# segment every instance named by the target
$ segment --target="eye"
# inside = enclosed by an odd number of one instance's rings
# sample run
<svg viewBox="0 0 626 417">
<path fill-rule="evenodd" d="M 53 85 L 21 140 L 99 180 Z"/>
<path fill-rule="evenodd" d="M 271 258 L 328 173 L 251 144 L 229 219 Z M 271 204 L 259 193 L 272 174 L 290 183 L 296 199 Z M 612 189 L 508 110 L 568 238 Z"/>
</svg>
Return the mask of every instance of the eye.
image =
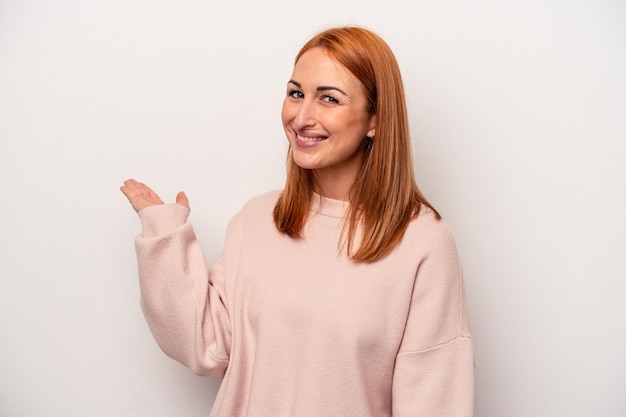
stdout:
<svg viewBox="0 0 626 417">
<path fill-rule="evenodd" d="M 321 97 L 321 100 L 325 102 L 336 104 L 340 103 L 339 102 L 336 98 L 330 95 L 326 94 Z"/>
<path fill-rule="evenodd" d="M 304 97 L 304 95 L 301 91 L 293 89 L 289 89 L 287 94 L 289 97 L 297 99 L 300 99 Z"/>
</svg>

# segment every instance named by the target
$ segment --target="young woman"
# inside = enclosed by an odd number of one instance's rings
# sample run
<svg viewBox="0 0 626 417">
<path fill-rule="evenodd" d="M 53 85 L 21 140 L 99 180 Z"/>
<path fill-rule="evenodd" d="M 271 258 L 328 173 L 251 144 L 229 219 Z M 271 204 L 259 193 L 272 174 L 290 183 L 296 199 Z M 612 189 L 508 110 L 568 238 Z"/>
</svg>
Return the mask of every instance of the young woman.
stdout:
<svg viewBox="0 0 626 417">
<path fill-rule="evenodd" d="M 282 121 L 289 144 L 288 175 L 284 190 L 259 196 L 248 202 L 229 224 L 223 253 L 208 267 L 188 219 L 189 203 L 184 193 L 179 193 L 174 204 L 164 204 L 149 187 L 129 179 L 121 189 L 141 218 L 143 232 L 136 240 L 143 311 L 156 340 L 164 352 L 199 374 L 224 378 L 211 415 L 215 417 L 296 417 L 471 416 L 473 412 L 473 358 L 461 270 L 453 236 L 445 223 L 418 190 L 413 175 L 407 114 L 400 72 L 391 50 L 380 37 L 360 27 L 327 29 L 307 42 L 298 54 L 283 104 Z"/>
</svg>

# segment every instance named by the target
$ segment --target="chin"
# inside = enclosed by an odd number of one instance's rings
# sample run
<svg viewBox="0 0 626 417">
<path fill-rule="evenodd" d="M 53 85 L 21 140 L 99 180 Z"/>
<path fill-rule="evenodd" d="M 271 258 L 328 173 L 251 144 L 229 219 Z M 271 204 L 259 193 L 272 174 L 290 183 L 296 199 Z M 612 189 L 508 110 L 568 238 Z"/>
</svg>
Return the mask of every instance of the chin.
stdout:
<svg viewBox="0 0 626 417">
<path fill-rule="evenodd" d="M 312 170 L 316 168 L 315 164 L 304 163 L 297 161 L 299 160 L 294 159 L 294 163 L 300 168 L 310 170 Z"/>
<path fill-rule="evenodd" d="M 300 158 L 294 155 L 292 155 L 293 162 L 299 167 L 303 169 L 313 170 L 319 167 L 319 164 L 314 161 L 308 160 L 305 158 Z"/>
</svg>

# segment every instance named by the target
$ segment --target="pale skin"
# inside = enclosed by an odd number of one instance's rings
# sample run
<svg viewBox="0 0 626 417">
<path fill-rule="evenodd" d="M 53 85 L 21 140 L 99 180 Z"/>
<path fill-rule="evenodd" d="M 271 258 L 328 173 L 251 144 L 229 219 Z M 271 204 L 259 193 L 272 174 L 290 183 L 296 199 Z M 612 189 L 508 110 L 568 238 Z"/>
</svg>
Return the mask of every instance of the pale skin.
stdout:
<svg viewBox="0 0 626 417">
<path fill-rule="evenodd" d="M 287 94 L 283 103 L 281 116 L 285 133 L 292 147 L 292 156 L 296 164 L 303 168 L 312 170 L 315 183 L 315 191 L 324 196 L 338 200 L 349 200 L 349 191 L 355 181 L 362 164 L 366 138 L 375 136 L 376 117 L 367 113 L 368 103 L 365 89 L 361 82 L 349 71 L 320 47 L 315 47 L 304 53 L 296 63 L 287 86 Z"/>
<path fill-rule="evenodd" d="M 120 189 L 127 198 L 135 211 L 138 212 L 143 209 L 155 205 L 164 204 L 163 200 L 148 186 L 133 179 L 124 180 L 124 185 Z M 176 197 L 176 203 L 190 209 L 189 202 L 184 192 L 179 192 Z"/>
</svg>

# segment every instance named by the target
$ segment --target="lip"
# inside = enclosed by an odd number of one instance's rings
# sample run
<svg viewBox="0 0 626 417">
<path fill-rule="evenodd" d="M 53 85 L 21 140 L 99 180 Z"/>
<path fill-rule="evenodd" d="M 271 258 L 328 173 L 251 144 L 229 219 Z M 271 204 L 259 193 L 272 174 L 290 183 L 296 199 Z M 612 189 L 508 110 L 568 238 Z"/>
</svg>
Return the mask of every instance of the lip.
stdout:
<svg viewBox="0 0 626 417">
<path fill-rule="evenodd" d="M 315 146 L 320 143 L 324 141 L 329 138 L 327 136 L 319 135 L 314 135 L 310 133 L 299 132 L 294 130 L 294 141 L 297 146 L 303 148 L 307 148 Z"/>
</svg>

